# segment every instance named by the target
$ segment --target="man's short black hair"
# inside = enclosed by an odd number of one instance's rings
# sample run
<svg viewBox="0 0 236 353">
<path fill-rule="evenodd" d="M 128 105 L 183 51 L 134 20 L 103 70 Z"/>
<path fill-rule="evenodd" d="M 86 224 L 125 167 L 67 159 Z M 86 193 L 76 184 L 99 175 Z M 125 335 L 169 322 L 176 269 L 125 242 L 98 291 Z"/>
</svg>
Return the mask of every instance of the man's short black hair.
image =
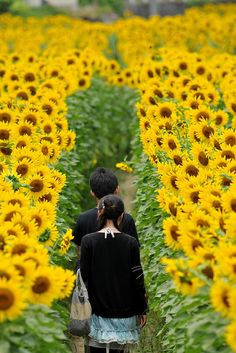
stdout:
<svg viewBox="0 0 236 353">
<path fill-rule="evenodd" d="M 94 192 L 95 196 L 99 199 L 105 196 L 110 194 L 114 194 L 114 193 L 118 186 L 118 180 L 115 174 L 109 169 L 102 167 L 98 167 L 91 175 L 89 180 L 91 191 Z"/>
</svg>

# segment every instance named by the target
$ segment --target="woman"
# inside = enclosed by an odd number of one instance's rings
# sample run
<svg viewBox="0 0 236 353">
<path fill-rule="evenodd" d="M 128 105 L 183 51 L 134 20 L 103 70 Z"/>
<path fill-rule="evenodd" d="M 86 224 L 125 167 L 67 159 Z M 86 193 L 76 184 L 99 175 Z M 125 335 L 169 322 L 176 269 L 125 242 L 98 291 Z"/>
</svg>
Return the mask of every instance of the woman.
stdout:
<svg viewBox="0 0 236 353">
<path fill-rule="evenodd" d="M 99 231 L 94 233 L 88 234 L 83 237 L 81 245 L 81 274 L 87 286 L 92 309 L 91 328 L 87 343 L 90 347 L 90 353 L 104 353 L 110 351 L 112 353 L 122 353 L 128 347 L 133 344 L 138 342 L 140 328 L 144 326 L 146 322 L 146 315 L 147 307 L 144 283 L 144 278 L 140 260 L 139 246 L 136 239 L 120 231 L 119 226 L 124 213 L 124 205 L 122 200 L 116 195 L 107 195 L 100 200 L 98 206 L 98 211 Z"/>
</svg>

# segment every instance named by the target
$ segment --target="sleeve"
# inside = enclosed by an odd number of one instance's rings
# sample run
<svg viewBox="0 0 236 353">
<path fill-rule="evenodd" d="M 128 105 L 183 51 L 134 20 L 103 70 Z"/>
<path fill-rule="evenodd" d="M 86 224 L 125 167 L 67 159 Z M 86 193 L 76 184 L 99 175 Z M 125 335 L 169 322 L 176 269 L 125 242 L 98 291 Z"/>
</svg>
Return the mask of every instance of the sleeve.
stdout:
<svg viewBox="0 0 236 353">
<path fill-rule="evenodd" d="M 124 216 L 124 218 L 122 224 L 122 231 L 127 234 L 134 237 L 137 240 L 139 247 L 140 245 L 137 232 L 136 227 L 134 220 L 131 215 L 126 213 Z"/>
<path fill-rule="evenodd" d="M 72 228 L 72 233 L 73 237 L 72 241 L 77 245 L 80 246 L 81 244 L 82 237 L 85 235 L 83 229 L 83 224 L 81 220 L 80 216 L 79 216 L 75 224 Z"/>
<path fill-rule="evenodd" d="M 147 312 L 147 304 L 145 287 L 144 280 L 144 276 L 143 271 L 140 260 L 140 253 L 138 243 L 135 241 L 132 242 L 131 253 L 131 265 L 132 279 L 134 287 L 135 299 L 135 303 L 137 311 L 137 314 L 143 314 Z"/>
<path fill-rule="evenodd" d="M 84 281 L 87 285 L 88 279 L 89 281 L 89 276 L 91 268 L 91 253 L 88 238 L 83 238 L 81 244 L 81 251 L 80 266 L 81 274 Z"/>
</svg>

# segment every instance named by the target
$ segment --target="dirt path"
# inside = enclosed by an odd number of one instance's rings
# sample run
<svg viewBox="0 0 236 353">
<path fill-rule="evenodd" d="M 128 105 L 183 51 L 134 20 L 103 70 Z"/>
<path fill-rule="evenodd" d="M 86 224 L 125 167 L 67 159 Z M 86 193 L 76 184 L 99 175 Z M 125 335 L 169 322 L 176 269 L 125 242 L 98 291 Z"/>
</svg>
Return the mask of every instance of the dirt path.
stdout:
<svg viewBox="0 0 236 353">
<path fill-rule="evenodd" d="M 117 173 L 117 175 L 119 180 L 120 190 L 119 194 L 123 201 L 124 201 L 125 207 L 126 212 L 131 213 L 132 213 L 133 205 L 133 203 L 135 199 L 135 177 L 131 174 L 129 174 L 121 171 Z"/>
</svg>

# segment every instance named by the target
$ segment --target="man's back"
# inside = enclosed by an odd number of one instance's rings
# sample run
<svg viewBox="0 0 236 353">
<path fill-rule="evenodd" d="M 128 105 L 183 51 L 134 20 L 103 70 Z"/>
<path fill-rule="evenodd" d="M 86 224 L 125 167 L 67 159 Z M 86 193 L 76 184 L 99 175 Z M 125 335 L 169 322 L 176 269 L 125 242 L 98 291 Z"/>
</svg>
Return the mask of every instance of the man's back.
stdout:
<svg viewBox="0 0 236 353">
<path fill-rule="evenodd" d="M 73 234 L 74 238 L 73 241 L 76 245 L 80 246 L 81 245 L 81 241 L 84 235 L 96 232 L 98 231 L 98 227 L 97 214 L 98 210 L 95 206 L 95 208 L 90 209 L 80 214 L 75 225 L 73 229 Z M 124 216 L 121 224 L 120 227 L 123 232 L 136 238 L 139 244 L 139 242 L 135 224 L 133 219 L 131 215 L 127 213 L 124 213 Z"/>
</svg>

